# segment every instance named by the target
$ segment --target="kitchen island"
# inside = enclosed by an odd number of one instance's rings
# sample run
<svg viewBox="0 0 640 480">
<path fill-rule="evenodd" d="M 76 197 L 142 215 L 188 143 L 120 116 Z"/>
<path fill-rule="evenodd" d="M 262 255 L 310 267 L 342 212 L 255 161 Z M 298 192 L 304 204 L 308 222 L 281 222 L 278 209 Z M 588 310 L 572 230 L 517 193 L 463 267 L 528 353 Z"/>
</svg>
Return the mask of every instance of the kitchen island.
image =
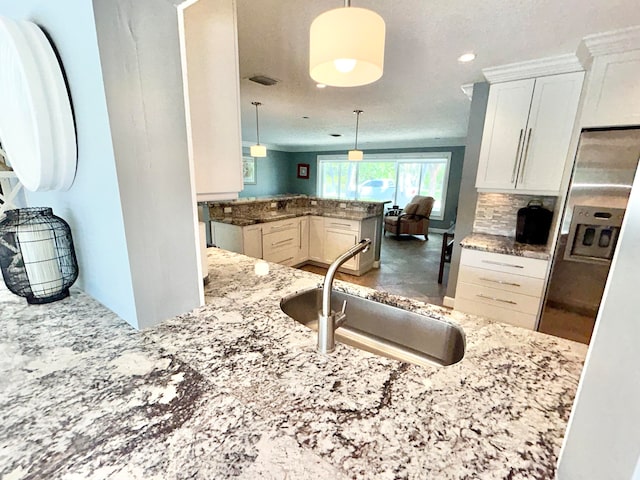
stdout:
<svg viewBox="0 0 640 480">
<path fill-rule="evenodd" d="M 31 306 L 0 287 L 1 412 L 0 437 L 0 464 L 2 479 L 39 478 L 186 478 L 389 479 L 404 478 L 437 479 L 552 478 L 586 350 L 584 345 L 455 312 L 338 281 L 334 288 L 389 303 L 459 324 L 466 333 L 466 353 L 462 361 L 449 367 L 420 367 L 380 357 L 339 343 L 333 355 L 319 355 L 315 349 L 315 334 L 282 313 L 278 305 L 282 296 L 317 285 L 321 276 L 271 263 L 268 276 L 254 275 L 255 259 L 213 248 L 208 249 L 210 275 L 205 306 L 140 333 L 89 297 L 75 290 L 70 298 L 49 305 Z"/>
</svg>

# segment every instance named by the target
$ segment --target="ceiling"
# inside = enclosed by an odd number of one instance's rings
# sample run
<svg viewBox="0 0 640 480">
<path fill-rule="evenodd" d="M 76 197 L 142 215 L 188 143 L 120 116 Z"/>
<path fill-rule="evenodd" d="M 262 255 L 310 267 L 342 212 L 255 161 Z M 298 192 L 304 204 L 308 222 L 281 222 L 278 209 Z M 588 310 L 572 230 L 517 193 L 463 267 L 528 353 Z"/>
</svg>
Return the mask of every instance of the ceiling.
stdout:
<svg viewBox="0 0 640 480">
<path fill-rule="evenodd" d="M 341 0 L 237 0 L 243 141 L 254 144 L 256 137 L 255 110 L 251 101 L 260 101 L 260 141 L 272 148 L 289 151 L 341 150 L 353 146 L 355 130 L 354 108 L 365 111 L 360 117 L 359 148 L 391 148 L 436 145 L 462 145 L 466 134 L 470 101 L 461 90 L 461 85 L 483 80 L 482 68 L 575 52 L 581 39 L 586 35 L 640 24 L 640 9 L 636 0 L 353 0 L 351 5 L 375 10 L 385 19 L 387 29 L 384 74 L 377 82 L 363 87 L 318 89 L 308 73 L 309 26 L 315 17 L 324 11 L 345 5 Z M 259 74 L 279 79 L 278 85 L 268 87 L 251 82 L 247 78 Z M 458 56 L 470 50 L 477 54 L 476 60 L 468 64 L 458 63 Z M 340 133 L 343 137 L 333 138 L 330 133 Z"/>
</svg>

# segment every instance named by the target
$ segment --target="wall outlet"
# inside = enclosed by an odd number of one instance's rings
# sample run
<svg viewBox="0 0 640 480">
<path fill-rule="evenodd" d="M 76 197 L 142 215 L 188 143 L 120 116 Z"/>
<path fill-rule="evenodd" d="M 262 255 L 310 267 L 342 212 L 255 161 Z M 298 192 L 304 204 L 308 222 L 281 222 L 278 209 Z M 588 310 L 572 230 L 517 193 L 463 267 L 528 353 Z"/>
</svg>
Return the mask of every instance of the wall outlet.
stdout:
<svg viewBox="0 0 640 480">
<path fill-rule="evenodd" d="M 316 206 L 317 205 L 317 201 L 313 200 L 312 199 L 311 204 L 312 206 Z"/>
<path fill-rule="evenodd" d="M 270 205 L 271 208 L 277 208 L 277 202 L 271 202 Z"/>
<path fill-rule="evenodd" d="M 224 211 L 225 215 L 227 213 L 232 213 L 232 207 L 224 207 Z"/>
<path fill-rule="evenodd" d="M 346 203 L 340 203 L 339 206 L 341 208 L 346 208 Z"/>
</svg>

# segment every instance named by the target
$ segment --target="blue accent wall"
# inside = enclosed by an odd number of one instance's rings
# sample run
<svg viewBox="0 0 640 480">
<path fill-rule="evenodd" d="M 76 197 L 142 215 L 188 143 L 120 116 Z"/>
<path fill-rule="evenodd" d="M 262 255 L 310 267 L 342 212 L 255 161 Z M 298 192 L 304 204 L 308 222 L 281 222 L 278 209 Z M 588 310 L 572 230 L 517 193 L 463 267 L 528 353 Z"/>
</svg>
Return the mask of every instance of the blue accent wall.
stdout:
<svg viewBox="0 0 640 480">
<path fill-rule="evenodd" d="M 255 158 L 256 168 L 256 184 L 249 184 L 244 186 L 243 190 L 239 193 L 239 197 L 254 197 L 275 195 L 289 193 L 302 193 L 291 191 L 290 178 L 292 172 L 295 177 L 295 164 L 291 157 L 293 153 L 267 149 L 267 158 Z M 249 148 L 243 148 L 243 156 L 249 156 Z"/>
</svg>

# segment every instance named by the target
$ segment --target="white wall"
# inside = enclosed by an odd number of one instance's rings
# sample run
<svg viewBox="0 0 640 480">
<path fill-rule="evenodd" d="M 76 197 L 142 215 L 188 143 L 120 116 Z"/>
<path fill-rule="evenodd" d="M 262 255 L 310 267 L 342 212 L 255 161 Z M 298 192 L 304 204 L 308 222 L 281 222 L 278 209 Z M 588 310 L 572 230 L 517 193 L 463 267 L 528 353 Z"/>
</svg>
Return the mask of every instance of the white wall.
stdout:
<svg viewBox="0 0 640 480">
<path fill-rule="evenodd" d="M 0 14 L 13 18 L 30 20 L 40 25 L 54 45 L 61 60 L 70 93 L 77 132 L 78 152 L 78 164 L 75 182 L 68 192 L 26 193 L 26 199 L 28 206 L 51 206 L 55 214 L 65 219 L 71 226 L 80 272 L 76 285 L 132 324 L 136 323 L 136 315 L 119 191 L 99 59 L 92 3 L 80 0 L 67 0 L 63 3 L 38 0 L 0 0 Z"/>
<path fill-rule="evenodd" d="M 195 198 L 192 194 L 188 154 L 176 6 L 163 0 L 93 0 L 99 47 L 123 211 L 126 238 L 135 297 L 138 327 L 143 328 L 201 305 L 204 299 L 199 267 L 198 231 Z"/>
<path fill-rule="evenodd" d="M 636 173 L 635 179 L 616 251 L 600 309 L 561 454 L 558 467 L 558 478 L 562 480 L 619 479 L 639 478 L 640 474 L 637 464 L 640 454 L 640 320 L 638 302 L 638 288 L 640 281 L 640 174 Z"/>
</svg>

